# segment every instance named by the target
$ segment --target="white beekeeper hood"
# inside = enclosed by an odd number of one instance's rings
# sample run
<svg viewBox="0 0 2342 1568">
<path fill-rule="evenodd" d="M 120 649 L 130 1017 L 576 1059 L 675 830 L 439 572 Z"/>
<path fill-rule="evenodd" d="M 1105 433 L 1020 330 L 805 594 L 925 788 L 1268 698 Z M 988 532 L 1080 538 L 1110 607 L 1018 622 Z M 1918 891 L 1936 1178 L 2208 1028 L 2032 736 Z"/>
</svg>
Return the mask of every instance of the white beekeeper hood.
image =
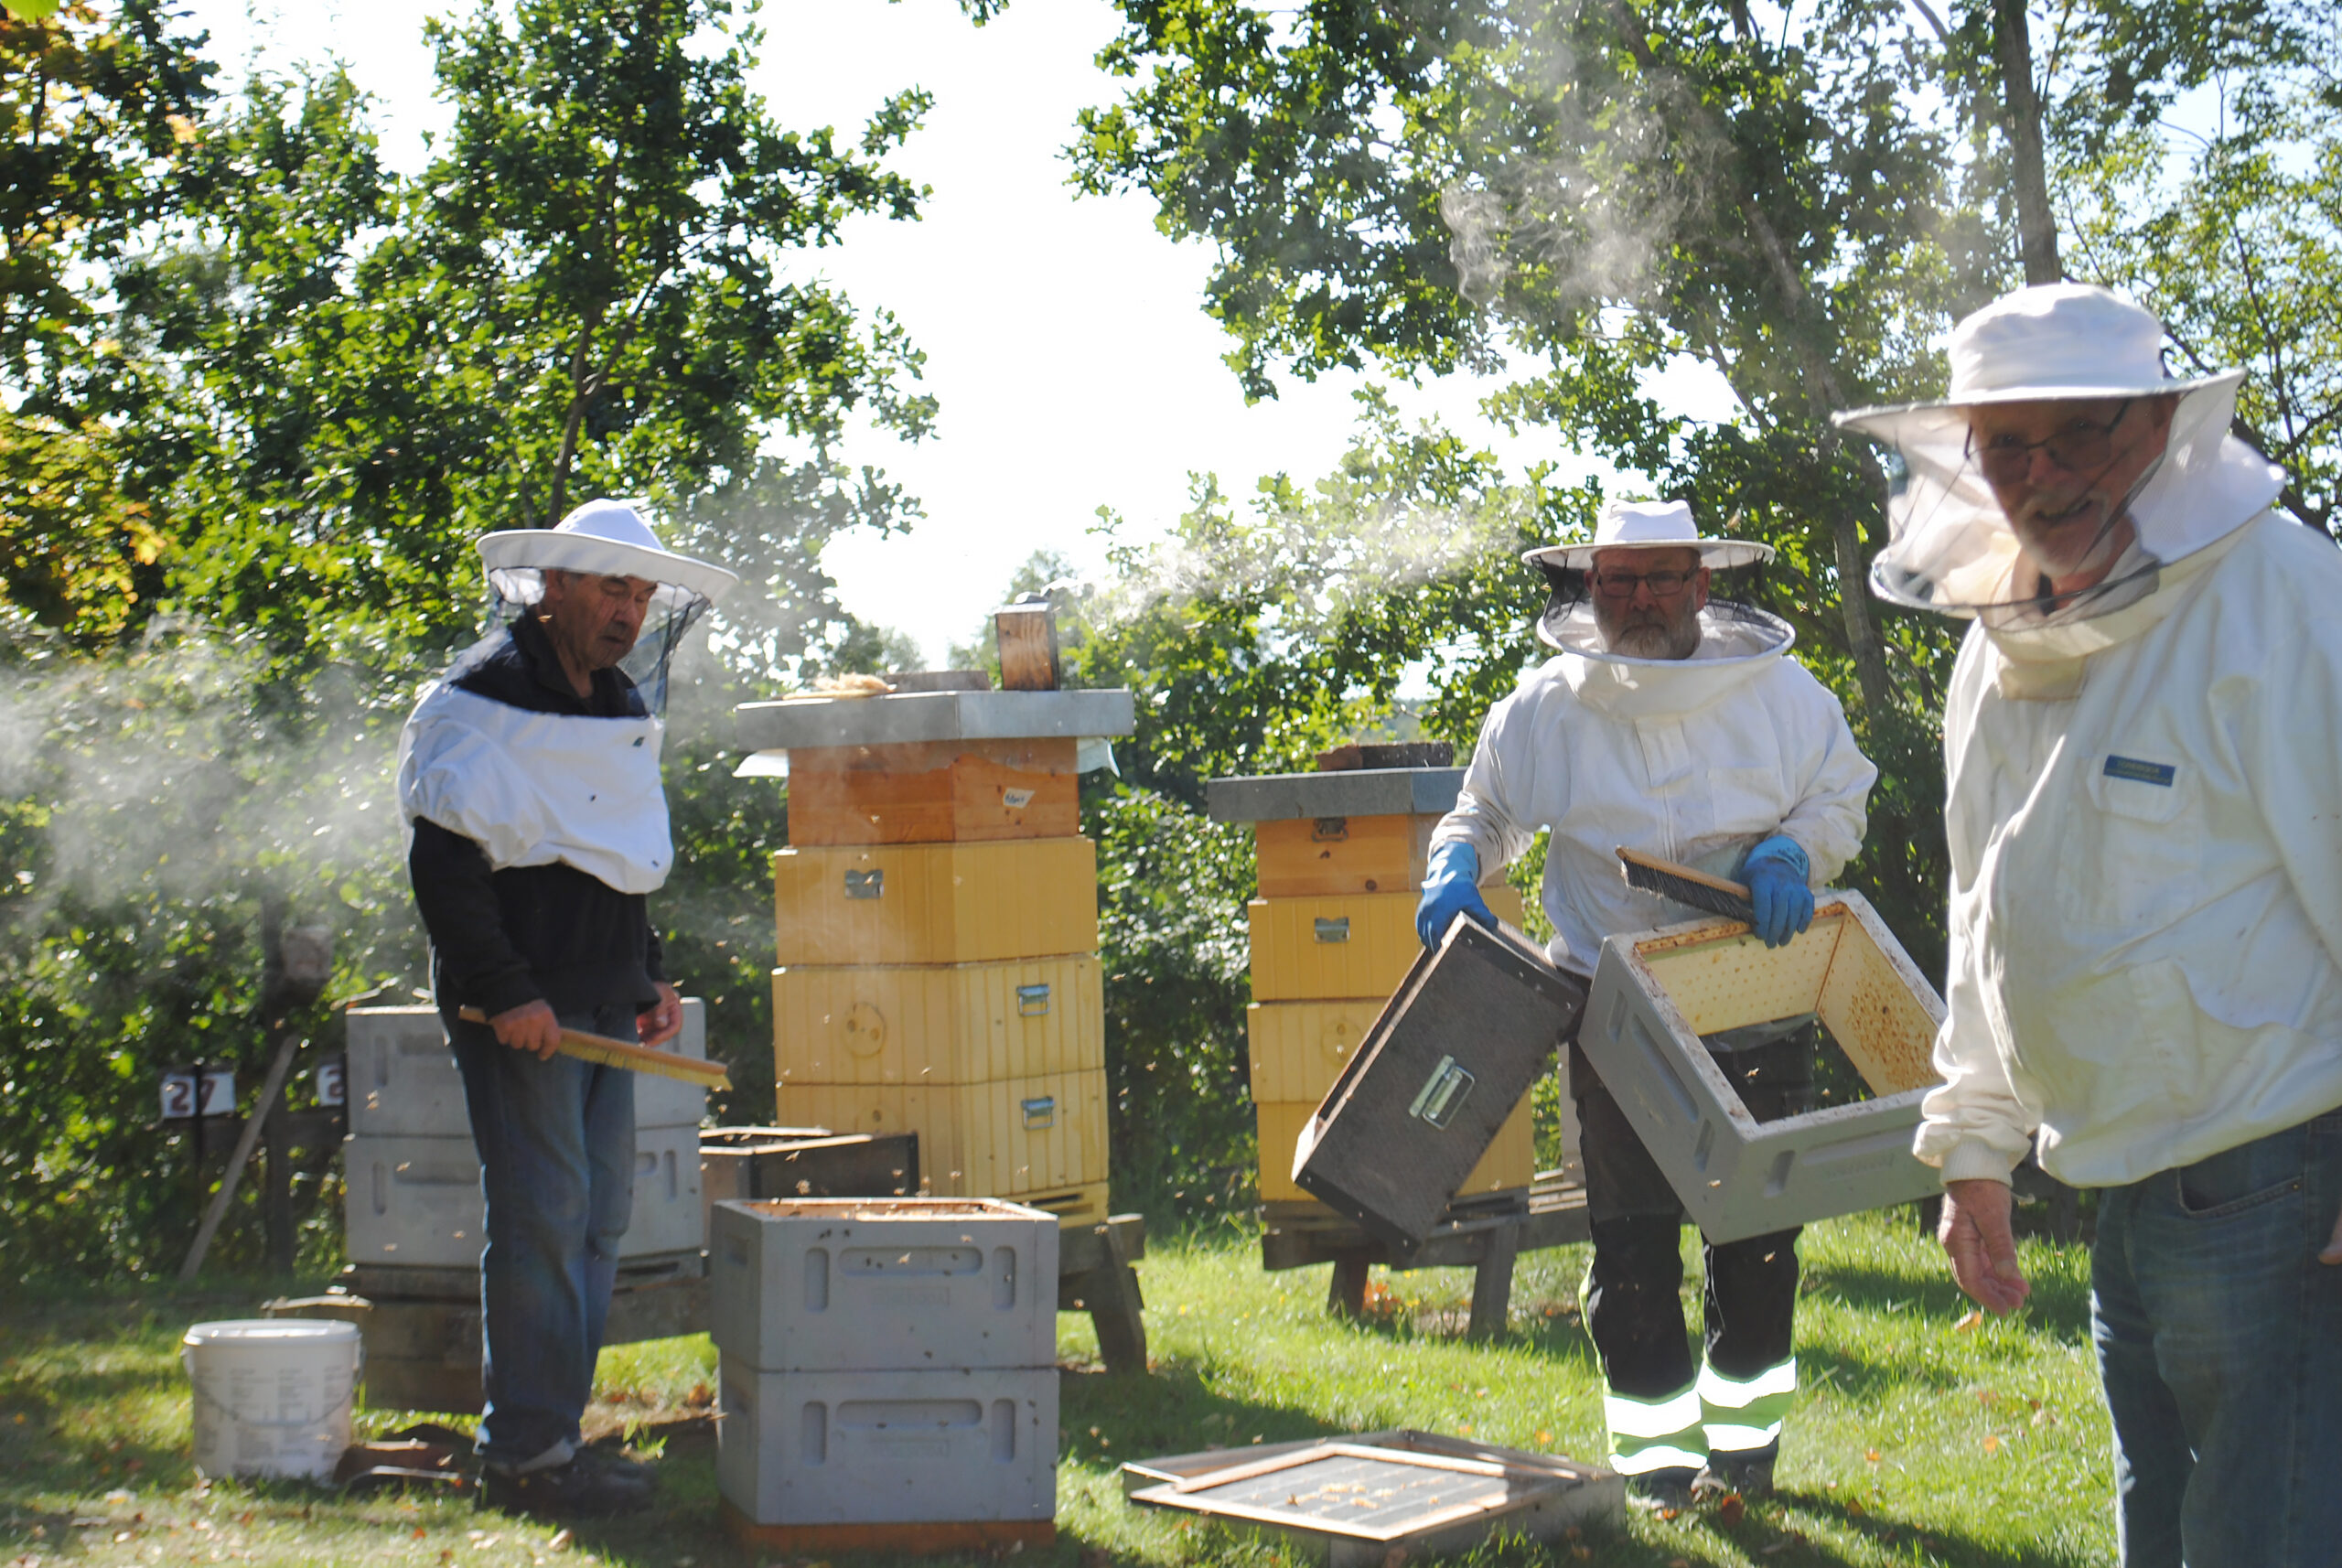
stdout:
<svg viewBox="0 0 2342 1568">
<path fill-rule="evenodd" d="M 1887 505 L 1892 542 L 1873 561 L 1871 589 L 1892 603 L 1964 617 L 2035 603 L 2035 582 L 2019 580 L 2020 542 L 1970 452 L 1966 408 L 1993 403 L 2176 396 L 2166 451 L 2135 490 L 2126 510 L 2137 536 L 2138 558 L 2099 588 L 2080 613 L 2129 602 L 2111 591 L 2208 546 L 2267 509 L 2283 486 L 2278 471 L 2229 432 L 2241 371 L 2176 380 L 2163 372 L 2161 323 L 2147 311 L 2096 286 L 2061 283 L 2017 290 L 1959 322 L 1950 338 L 1950 392 L 1941 402 L 1841 411 L 1832 422 L 1889 444 L 1899 460 Z"/>
<path fill-rule="evenodd" d="M 1760 542 L 1701 536 L 1689 506 L 1681 501 L 1613 501 L 1607 503 L 1590 543 L 1542 546 L 1523 553 L 1522 559 L 1545 574 L 1552 594 L 1536 626 L 1540 640 L 1563 652 L 1576 655 L 1607 668 L 1596 683 L 1635 688 L 1711 684 L 1723 677 L 1719 664 L 1778 656 L 1794 644 L 1794 631 L 1779 618 L 1748 605 L 1713 596 L 1698 616 L 1703 640 L 1690 659 L 1682 660 L 1630 657 L 1606 650 L 1585 581 L 1597 552 L 1617 549 L 1696 549 L 1703 567 L 1729 569 L 1764 563 L 1774 556 L 1773 547 Z"/>
</svg>

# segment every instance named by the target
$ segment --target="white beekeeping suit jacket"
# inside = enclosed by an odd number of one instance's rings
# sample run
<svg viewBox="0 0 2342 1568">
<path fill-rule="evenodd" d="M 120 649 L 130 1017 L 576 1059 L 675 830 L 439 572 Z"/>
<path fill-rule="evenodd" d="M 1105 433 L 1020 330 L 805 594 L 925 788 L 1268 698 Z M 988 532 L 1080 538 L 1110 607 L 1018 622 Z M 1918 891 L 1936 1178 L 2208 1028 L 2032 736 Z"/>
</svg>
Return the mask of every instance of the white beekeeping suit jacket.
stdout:
<svg viewBox="0 0 2342 1568">
<path fill-rule="evenodd" d="M 1590 975 L 1605 936 L 1693 918 L 1699 912 L 1626 886 L 1615 851 L 1621 845 L 1727 875 L 1757 840 L 1785 832 L 1807 851 L 1814 886 L 1828 883 L 1860 848 L 1875 768 L 1857 750 L 1836 699 L 1787 653 L 1794 635 L 1778 618 L 1735 607 L 1729 619 L 1714 606 L 1703 612 L 1703 643 L 1688 660 L 1625 659 L 1601 650 L 1589 616 L 1571 616 L 1558 629 L 1563 651 L 1532 672 L 1489 714 L 1455 808 L 1435 829 L 1432 842 L 1471 844 L 1485 875 L 1526 851 L 1539 827 L 1550 828 L 1542 903 L 1557 933 L 1548 950 L 1557 966 Z"/>
<path fill-rule="evenodd" d="M 1952 865 L 1948 1018 L 1935 1049 L 1944 1085 L 1928 1096 L 1915 1151 L 1951 1178 L 2005 1178 L 2037 1128 L 2043 1169 L 2075 1186 L 2119 1185 L 2193 1162 L 2342 1104 L 2342 553 L 2310 530 L 2266 511 L 2218 542 L 2163 568 L 2154 593 L 2120 610 L 2073 624 L 1971 629 L 1961 651 L 1946 714 L 1947 825 Z"/>
</svg>

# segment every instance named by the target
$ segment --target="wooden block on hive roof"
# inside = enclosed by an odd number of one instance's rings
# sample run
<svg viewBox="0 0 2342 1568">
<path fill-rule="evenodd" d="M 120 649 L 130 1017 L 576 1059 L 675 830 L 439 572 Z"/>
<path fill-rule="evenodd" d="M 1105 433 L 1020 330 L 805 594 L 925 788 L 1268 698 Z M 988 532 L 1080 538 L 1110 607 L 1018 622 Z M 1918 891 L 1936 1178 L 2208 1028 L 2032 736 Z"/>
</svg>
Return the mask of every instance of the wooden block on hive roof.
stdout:
<svg viewBox="0 0 2342 1568">
<path fill-rule="evenodd" d="M 929 741 L 866 746 L 802 747 L 790 752 L 788 810 L 789 842 L 796 847 L 1071 837 L 1080 829 L 1076 740 L 1069 737 L 990 741 Z"/>
</svg>

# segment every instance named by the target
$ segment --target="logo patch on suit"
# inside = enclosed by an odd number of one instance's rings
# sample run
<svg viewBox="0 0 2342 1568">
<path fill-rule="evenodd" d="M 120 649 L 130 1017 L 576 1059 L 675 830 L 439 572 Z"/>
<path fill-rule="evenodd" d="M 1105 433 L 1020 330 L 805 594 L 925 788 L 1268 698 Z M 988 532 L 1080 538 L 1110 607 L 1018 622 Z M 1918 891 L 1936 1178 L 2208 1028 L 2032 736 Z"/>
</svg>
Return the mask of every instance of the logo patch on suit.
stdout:
<svg viewBox="0 0 2342 1568">
<path fill-rule="evenodd" d="M 2112 755 L 2109 755 L 2102 770 L 2106 777 L 2168 788 L 2175 784 L 2176 770 L 2175 766 Z"/>
</svg>

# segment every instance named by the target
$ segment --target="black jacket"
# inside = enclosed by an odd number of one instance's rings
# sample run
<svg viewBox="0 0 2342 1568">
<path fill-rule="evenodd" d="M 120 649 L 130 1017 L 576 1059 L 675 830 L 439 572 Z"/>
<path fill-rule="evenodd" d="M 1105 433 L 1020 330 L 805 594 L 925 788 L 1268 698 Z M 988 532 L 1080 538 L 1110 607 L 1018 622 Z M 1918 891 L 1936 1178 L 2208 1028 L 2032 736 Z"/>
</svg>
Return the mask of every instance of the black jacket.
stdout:
<svg viewBox="0 0 2342 1568">
<path fill-rule="evenodd" d="M 649 1005 L 658 999 L 653 982 L 664 979 L 661 942 L 649 922 L 645 895 L 621 893 L 584 871 L 561 864 L 492 871 L 478 843 L 418 819 L 408 865 L 416 902 L 430 940 L 435 1000 L 446 1015 L 468 1004 L 492 1015 L 541 998 L 563 1014 L 616 1002 Z M 590 699 L 575 695 L 543 628 L 526 617 L 454 676 L 457 689 L 524 710 L 605 718 L 640 716 L 647 711 L 632 682 L 616 669 L 596 672 Z"/>
</svg>

